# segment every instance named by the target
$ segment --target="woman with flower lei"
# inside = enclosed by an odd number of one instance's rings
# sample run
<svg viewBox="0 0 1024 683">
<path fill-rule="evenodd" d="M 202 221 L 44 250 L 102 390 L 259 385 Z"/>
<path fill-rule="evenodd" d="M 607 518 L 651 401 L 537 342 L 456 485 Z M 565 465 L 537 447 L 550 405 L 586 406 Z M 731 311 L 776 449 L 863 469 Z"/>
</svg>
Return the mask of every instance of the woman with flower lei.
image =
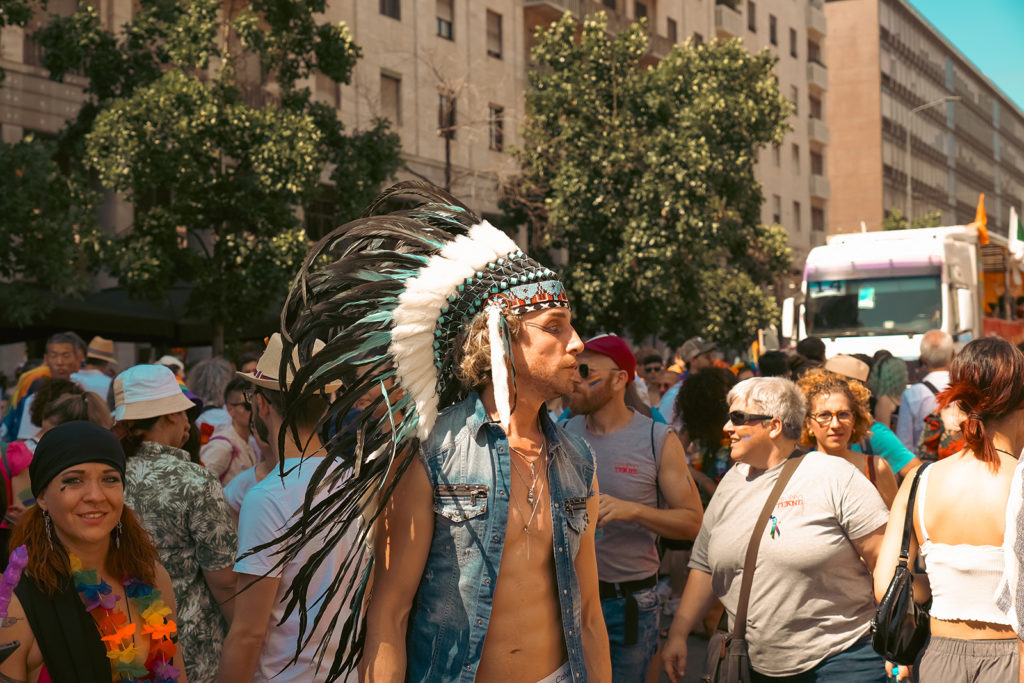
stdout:
<svg viewBox="0 0 1024 683">
<path fill-rule="evenodd" d="M 39 503 L 25 514 L 14 531 L 11 547 L 25 545 L 29 559 L 10 603 L 7 618 L 0 619 L 0 641 L 20 641 L 17 650 L 0 665 L 0 681 L 71 683 L 99 683 L 122 682 L 185 683 L 186 679 L 176 648 L 175 602 L 169 576 L 158 560 L 157 552 L 131 510 L 123 504 L 125 457 L 117 438 L 104 428 L 88 422 L 69 422 L 50 431 L 40 441 L 30 468 L 31 485 Z"/>
</svg>

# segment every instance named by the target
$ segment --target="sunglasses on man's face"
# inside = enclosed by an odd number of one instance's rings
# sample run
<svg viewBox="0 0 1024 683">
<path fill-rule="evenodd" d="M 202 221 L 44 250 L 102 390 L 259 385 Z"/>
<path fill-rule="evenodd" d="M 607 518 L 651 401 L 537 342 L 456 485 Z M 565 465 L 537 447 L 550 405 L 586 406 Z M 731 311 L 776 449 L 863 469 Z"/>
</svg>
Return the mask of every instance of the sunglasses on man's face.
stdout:
<svg viewBox="0 0 1024 683">
<path fill-rule="evenodd" d="M 587 379 L 593 374 L 605 371 L 600 368 L 592 367 L 586 363 L 580 363 L 577 367 L 579 375 L 583 379 Z M 614 371 L 618 368 L 609 368 L 608 371 Z"/>
<path fill-rule="evenodd" d="M 647 373 L 659 372 L 664 368 L 659 364 L 644 365 L 644 371 Z"/>
<path fill-rule="evenodd" d="M 771 416 L 761 414 L 749 413 L 745 411 L 736 410 L 728 412 L 729 421 L 735 426 L 747 425 L 753 422 L 766 421 L 774 418 Z"/>
</svg>

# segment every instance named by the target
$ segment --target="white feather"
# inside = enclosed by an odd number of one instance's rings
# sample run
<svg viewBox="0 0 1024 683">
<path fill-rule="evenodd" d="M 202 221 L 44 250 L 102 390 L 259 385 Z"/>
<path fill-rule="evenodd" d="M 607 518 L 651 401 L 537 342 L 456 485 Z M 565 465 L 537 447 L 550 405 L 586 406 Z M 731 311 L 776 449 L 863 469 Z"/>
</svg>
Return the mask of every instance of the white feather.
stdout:
<svg viewBox="0 0 1024 683">
<path fill-rule="evenodd" d="M 508 432 L 510 423 L 510 400 L 509 393 L 508 372 L 504 355 L 504 345 L 500 330 L 501 309 L 496 305 L 489 305 L 487 309 L 488 337 L 489 337 L 492 385 L 500 423 L 505 431 Z"/>
<path fill-rule="evenodd" d="M 518 250 L 517 245 L 506 235 L 485 221 L 471 228 L 467 235 L 458 237 L 433 256 L 415 278 L 409 280 L 393 314 L 392 342 L 389 349 L 395 359 L 397 375 L 400 384 L 411 396 L 416 405 L 419 418 L 417 434 L 421 440 L 427 437 L 437 417 L 439 397 L 436 392 L 437 380 L 433 354 L 434 329 L 449 295 L 456 293 L 458 285 L 491 262 Z M 504 398 L 508 404 L 507 371 L 502 361 L 502 371 L 506 373 Z M 503 357 L 503 346 L 499 338 L 497 344 Z"/>
</svg>

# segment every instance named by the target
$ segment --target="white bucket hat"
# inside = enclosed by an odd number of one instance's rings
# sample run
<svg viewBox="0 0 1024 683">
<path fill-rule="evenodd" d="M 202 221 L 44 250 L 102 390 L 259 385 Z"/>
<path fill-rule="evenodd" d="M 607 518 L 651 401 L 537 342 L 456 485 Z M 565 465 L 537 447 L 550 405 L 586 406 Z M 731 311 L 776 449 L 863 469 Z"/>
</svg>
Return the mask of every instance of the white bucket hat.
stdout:
<svg viewBox="0 0 1024 683">
<path fill-rule="evenodd" d="M 185 396 L 172 371 L 164 365 L 141 364 L 131 367 L 118 375 L 113 382 L 115 406 L 114 420 L 135 419 L 143 419 L 172 414 L 192 408 L 195 404 Z"/>
<path fill-rule="evenodd" d="M 277 391 L 281 391 L 281 385 L 278 377 L 283 351 L 283 343 L 280 333 L 273 333 L 269 339 L 266 348 L 257 363 L 256 369 L 252 372 L 236 372 L 236 374 L 254 385 Z M 329 383 L 322 388 L 326 394 L 335 391 L 341 387 L 341 381 Z M 324 348 L 325 344 L 317 339 L 313 346 L 314 355 Z M 289 365 L 285 385 L 290 387 L 293 377 L 292 369 Z M 298 347 L 294 348 L 292 356 L 294 364 L 299 365 Z"/>
</svg>

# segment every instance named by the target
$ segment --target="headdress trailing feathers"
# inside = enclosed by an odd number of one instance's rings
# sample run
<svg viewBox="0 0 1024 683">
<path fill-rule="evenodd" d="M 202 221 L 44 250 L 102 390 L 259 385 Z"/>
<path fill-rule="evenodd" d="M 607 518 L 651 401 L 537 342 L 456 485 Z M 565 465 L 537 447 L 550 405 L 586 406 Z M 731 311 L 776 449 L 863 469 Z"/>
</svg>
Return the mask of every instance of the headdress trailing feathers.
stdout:
<svg viewBox="0 0 1024 683">
<path fill-rule="evenodd" d="M 309 607 L 319 608 L 341 591 L 352 609 L 340 632 L 340 643 L 328 675 L 332 681 L 355 667 L 362 647 L 362 601 L 371 563 L 364 539 L 440 411 L 466 397 L 471 389 L 459 381 L 456 371 L 466 334 L 478 315 L 485 316 L 490 348 L 491 377 L 500 421 L 506 430 L 515 401 L 515 378 L 510 356 L 511 338 L 506 316 L 568 305 L 566 293 L 554 272 L 524 254 L 507 235 L 479 218 L 457 200 L 437 188 L 417 183 L 399 183 L 381 194 L 364 217 L 337 228 L 313 247 L 295 280 L 282 311 L 283 350 L 279 378 L 295 374 L 290 386 L 282 386 L 286 404 L 285 428 L 299 437 L 290 409 L 340 381 L 344 387 L 321 422 L 320 434 L 332 434 L 324 444 L 327 456 L 315 474 L 300 514 L 274 545 L 280 548 L 280 564 L 294 558 L 313 538 L 326 533 L 327 541 L 315 548 L 298 573 L 287 595 L 286 615 L 299 608 L 302 645 L 308 644 L 307 591 L 315 571 L 342 538 L 358 536 L 325 596 Z M 313 627 L 322 619 L 330 619 L 328 633 L 317 647 L 322 659 L 326 643 L 336 638 L 337 614 L 317 613 Z M 387 202 L 420 200 L 414 207 L 377 215 Z"/>
</svg>

